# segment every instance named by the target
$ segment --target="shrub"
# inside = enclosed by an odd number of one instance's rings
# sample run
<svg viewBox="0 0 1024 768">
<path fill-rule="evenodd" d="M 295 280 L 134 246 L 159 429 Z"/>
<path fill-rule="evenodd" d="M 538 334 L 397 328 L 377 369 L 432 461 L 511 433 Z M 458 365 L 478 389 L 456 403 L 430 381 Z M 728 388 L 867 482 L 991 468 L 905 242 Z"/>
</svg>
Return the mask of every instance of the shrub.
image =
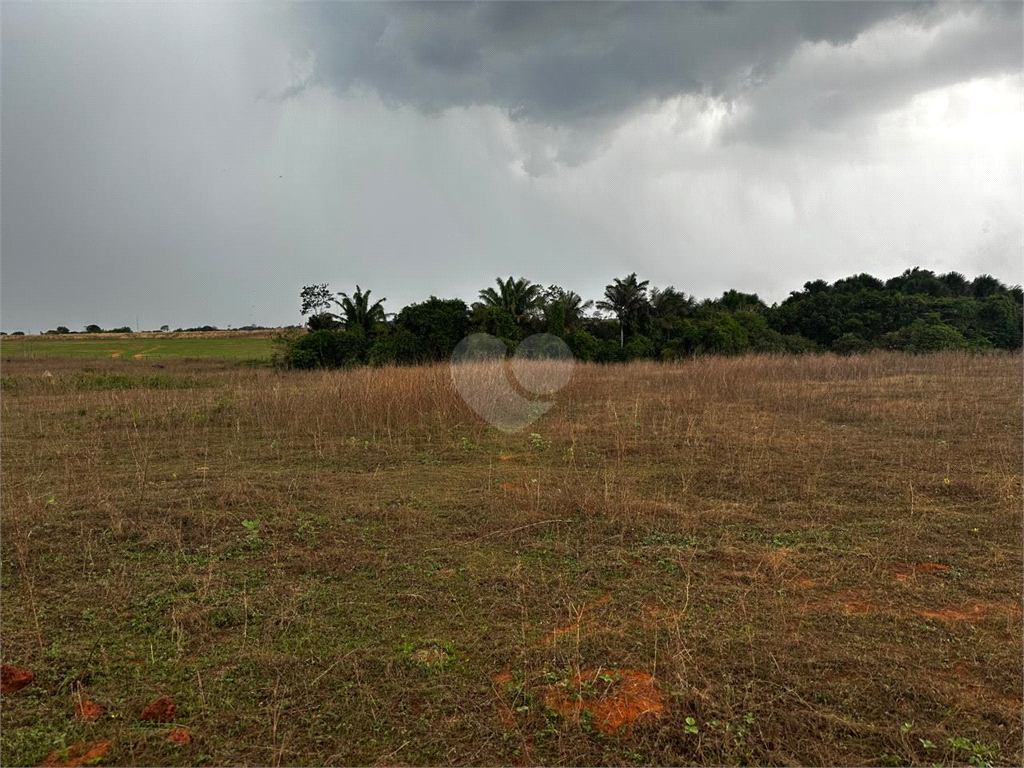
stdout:
<svg viewBox="0 0 1024 768">
<path fill-rule="evenodd" d="M 656 353 L 656 348 L 654 342 L 649 338 L 642 334 L 636 334 L 626 344 L 624 350 L 626 360 L 633 360 L 645 358 L 653 358 Z"/>
<path fill-rule="evenodd" d="M 834 341 L 832 345 L 832 350 L 837 353 L 842 354 L 852 354 L 866 351 L 870 349 L 870 344 L 858 334 L 854 333 L 846 333 Z"/>
<path fill-rule="evenodd" d="M 597 338 L 587 331 L 583 330 L 579 330 L 565 336 L 565 341 L 568 346 L 577 360 L 587 362 L 591 362 L 596 360 L 599 353 L 601 342 Z"/>
<path fill-rule="evenodd" d="M 304 369 L 319 368 L 335 368 L 363 364 L 368 360 L 369 344 L 365 334 L 359 329 L 352 329 L 345 331 L 323 330 L 313 331 L 301 336 L 289 338 L 286 342 L 288 349 L 284 359 L 289 367 Z"/>
</svg>

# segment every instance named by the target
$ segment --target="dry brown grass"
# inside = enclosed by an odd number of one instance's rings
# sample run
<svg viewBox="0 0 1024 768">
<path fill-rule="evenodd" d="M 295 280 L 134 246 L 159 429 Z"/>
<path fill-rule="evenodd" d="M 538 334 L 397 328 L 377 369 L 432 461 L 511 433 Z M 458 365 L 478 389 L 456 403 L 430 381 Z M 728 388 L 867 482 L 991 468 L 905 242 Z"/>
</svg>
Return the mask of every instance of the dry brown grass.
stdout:
<svg viewBox="0 0 1024 768">
<path fill-rule="evenodd" d="M 287 373 L 206 363 L 99 362 L 24 360 L 3 365 L 2 414 L 2 660 L 37 672 L 32 685 L 4 699 L 3 764 L 40 762 L 59 744 L 110 740 L 106 761 L 123 764 L 851 764 L 1020 763 L 1022 724 L 1022 372 L 1020 355 L 745 357 L 611 367 L 580 365 L 548 414 L 520 434 L 506 435 L 484 423 L 458 396 L 446 366 Z M 631 709 L 597 687 L 603 670 L 624 670 L 657 686 L 664 711 L 611 735 L 600 712 Z M 193 741 L 180 747 L 138 719 L 143 707 L 159 695 L 171 695 Z M 95 700 L 107 713 L 94 723 L 73 720 L 75 701 Z M 559 716 L 544 699 L 574 686 L 580 690 Z M 417 663 L 425 647 L 443 662 Z"/>
</svg>

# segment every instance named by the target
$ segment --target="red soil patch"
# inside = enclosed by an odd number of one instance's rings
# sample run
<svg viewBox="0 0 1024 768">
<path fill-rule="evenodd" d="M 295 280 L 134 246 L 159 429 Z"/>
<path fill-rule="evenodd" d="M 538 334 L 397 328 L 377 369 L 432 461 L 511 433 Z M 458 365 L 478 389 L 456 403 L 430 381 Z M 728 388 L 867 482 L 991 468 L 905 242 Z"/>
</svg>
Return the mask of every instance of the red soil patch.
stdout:
<svg viewBox="0 0 1024 768">
<path fill-rule="evenodd" d="M 516 725 L 515 716 L 510 707 L 505 701 L 503 697 L 503 689 L 509 684 L 513 683 L 513 676 L 507 665 L 504 669 L 492 676 L 492 680 L 498 688 L 498 698 L 497 703 L 499 715 L 503 727 L 507 732 L 515 729 Z"/>
<path fill-rule="evenodd" d="M 934 610 L 918 610 L 917 612 L 920 617 L 950 621 L 969 621 L 979 619 L 992 612 L 990 607 L 979 603 L 970 606 L 966 606 L 962 609 L 946 608 L 941 608 Z"/>
<path fill-rule="evenodd" d="M 835 595 L 836 600 L 842 604 L 843 612 L 848 615 L 864 615 L 872 612 L 875 608 L 874 604 L 864 599 L 863 594 L 860 590 L 849 590 Z"/>
<path fill-rule="evenodd" d="M 805 589 L 813 588 L 818 586 L 818 582 L 814 579 L 808 578 L 801 578 L 796 581 L 796 586 L 800 588 Z"/>
<path fill-rule="evenodd" d="M 19 690 L 29 685 L 34 680 L 34 674 L 31 670 L 23 669 L 12 665 L 4 664 L 0 666 L 0 693 L 8 694 Z"/>
<path fill-rule="evenodd" d="M 183 747 L 191 743 L 191 737 L 188 731 L 183 728 L 174 728 L 163 737 L 168 741 Z"/>
<path fill-rule="evenodd" d="M 141 714 L 140 719 L 145 721 L 160 722 L 171 722 L 174 718 L 176 707 L 174 700 L 168 696 L 161 696 L 147 705 Z"/>
<path fill-rule="evenodd" d="M 913 565 L 913 569 L 918 572 L 944 572 L 952 570 L 949 566 L 933 563 L 924 562 Z"/>
<path fill-rule="evenodd" d="M 627 732 L 640 720 L 661 717 L 665 709 L 662 692 L 652 676 L 641 671 L 628 669 L 606 670 L 582 670 L 579 675 L 568 682 L 568 687 L 550 687 L 544 695 L 545 705 L 565 716 L 578 716 L 585 710 L 592 715 L 592 723 L 596 729 L 605 734 L 614 734 L 625 728 Z M 576 695 L 585 684 L 597 692 L 595 696 L 580 698 Z"/>
<path fill-rule="evenodd" d="M 1022 611 L 1020 604 L 1012 604 L 977 602 L 960 608 L 940 608 L 933 610 L 915 610 L 916 615 L 926 618 L 937 619 L 949 621 L 973 621 L 994 615 L 1011 616 L 1019 615 Z"/>
<path fill-rule="evenodd" d="M 97 720 L 104 712 L 104 708 L 92 700 L 76 701 L 75 710 L 75 719 L 81 721 L 92 722 Z"/>
<path fill-rule="evenodd" d="M 513 459 L 515 457 L 512 455 L 499 455 L 499 460 L 505 461 Z"/>
<path fill-rule="evenodd" d="M 951 568 L 942 564 L 926 562 L 922 562 L 908 566 L 897 566 L 896 571 L 894 575 L 897 580 L 904 581 L 912 574 L 917 573 L 926 573 L 949 572 Z"/>
<path fill-rule="evenodd" d="M 61 754 L 62 750 L 53 750 L 40 765 L 40 768 L 80 768 L 87 765 L 93 765 L 109 751 L 112 744 L 108 741 L 98 741 L 89 743 L 78 743 L 68 747 L 65 754 Z"/>
</svg>

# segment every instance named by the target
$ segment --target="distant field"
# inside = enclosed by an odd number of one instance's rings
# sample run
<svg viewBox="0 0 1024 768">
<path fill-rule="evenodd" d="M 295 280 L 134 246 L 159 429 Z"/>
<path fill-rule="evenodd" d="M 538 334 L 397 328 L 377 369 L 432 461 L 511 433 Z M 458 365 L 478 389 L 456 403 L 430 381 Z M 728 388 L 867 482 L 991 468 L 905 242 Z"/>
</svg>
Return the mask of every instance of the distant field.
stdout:
<svg viewBox="0 0 1024 768">
<path fill-rule="evenodd" d="M 550 411 L 521 433 L 503 434 L 483 422 L 461 400 L 446 365 L 306 372 L 178 360 L 155 366 L 110 360 L 12 359 L 3 366 L 0 490 L 3 663 L 34 672 L 32 681 L 8 667 L 0 716 L 0 764 L 33 765 L 83 756 L 105 765 L 1022 765 L 1022 466 L 1024 391 L 1021 354 L 875 355 L 707 358 L 671 364 L 578 365 Z M 211 354 L 219 342 L 199 340 L 195 349 Z"/>
<path fill-rule="evenodd" d="M 270 359 L 272 351 L 270 332 L 257 332 L 248 333 L 226 332 L 197 333 L 176 335 L 154 334 L 108 334 L 61 336 L 0 337 L 0 356 L 4 359 L 65 358 L 148 359 L 208 359 L 249 360 Z"/>
</svg>

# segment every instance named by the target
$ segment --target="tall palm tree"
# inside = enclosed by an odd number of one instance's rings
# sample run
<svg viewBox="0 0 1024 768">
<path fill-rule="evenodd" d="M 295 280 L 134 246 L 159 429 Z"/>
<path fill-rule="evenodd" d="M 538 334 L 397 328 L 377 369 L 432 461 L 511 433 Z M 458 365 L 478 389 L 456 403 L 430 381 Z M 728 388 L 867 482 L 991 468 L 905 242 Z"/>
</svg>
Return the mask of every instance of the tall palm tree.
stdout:
<svg viewBox="0 0 1024 768">
<path fill-rule="evenodd" d="M 386 316 L 383 305 L 387 298 L 376 301 L 372 306 L 369 302 L 371 290 L 363 292 L 357 284 L 356 290 L 350 298 L 345 292 L 339 292 L 340 301 L 335 300 L 341 308 L 344 315 L 346 328 L 359 327 L 368 334 L 372 331 L 375 323 L 386 322 Z"/>
<path fill-rule="evenodd" d="M 630 331 L 634 330 L 650 311 L 650 305 L 647 295 L 647 287 L 649 281 L 638 281 L 636 273 L 632 273 L 623 279 L 615 278 L 612 284 L 607 286 L 604 294 L 605 298 L 596 304 L 597 308 L 614 313 L 619 320 L 620 328 L 620 346 L 624 346 L 625 329 L 629 325 Z"/>
<path fill-rule="evenodd" d="M 515 281 L 511 276 L 504 282 L 500 277 L 496 279 L 498 290 L 487 288 L 480 291 L 479 296 L 483 305 L 497 307 L 505 310 L 515 319 L 517 323 L 521 323 L 536 311 L 543 301 L 541 287 L 521 277 Z"/>
</svg>

